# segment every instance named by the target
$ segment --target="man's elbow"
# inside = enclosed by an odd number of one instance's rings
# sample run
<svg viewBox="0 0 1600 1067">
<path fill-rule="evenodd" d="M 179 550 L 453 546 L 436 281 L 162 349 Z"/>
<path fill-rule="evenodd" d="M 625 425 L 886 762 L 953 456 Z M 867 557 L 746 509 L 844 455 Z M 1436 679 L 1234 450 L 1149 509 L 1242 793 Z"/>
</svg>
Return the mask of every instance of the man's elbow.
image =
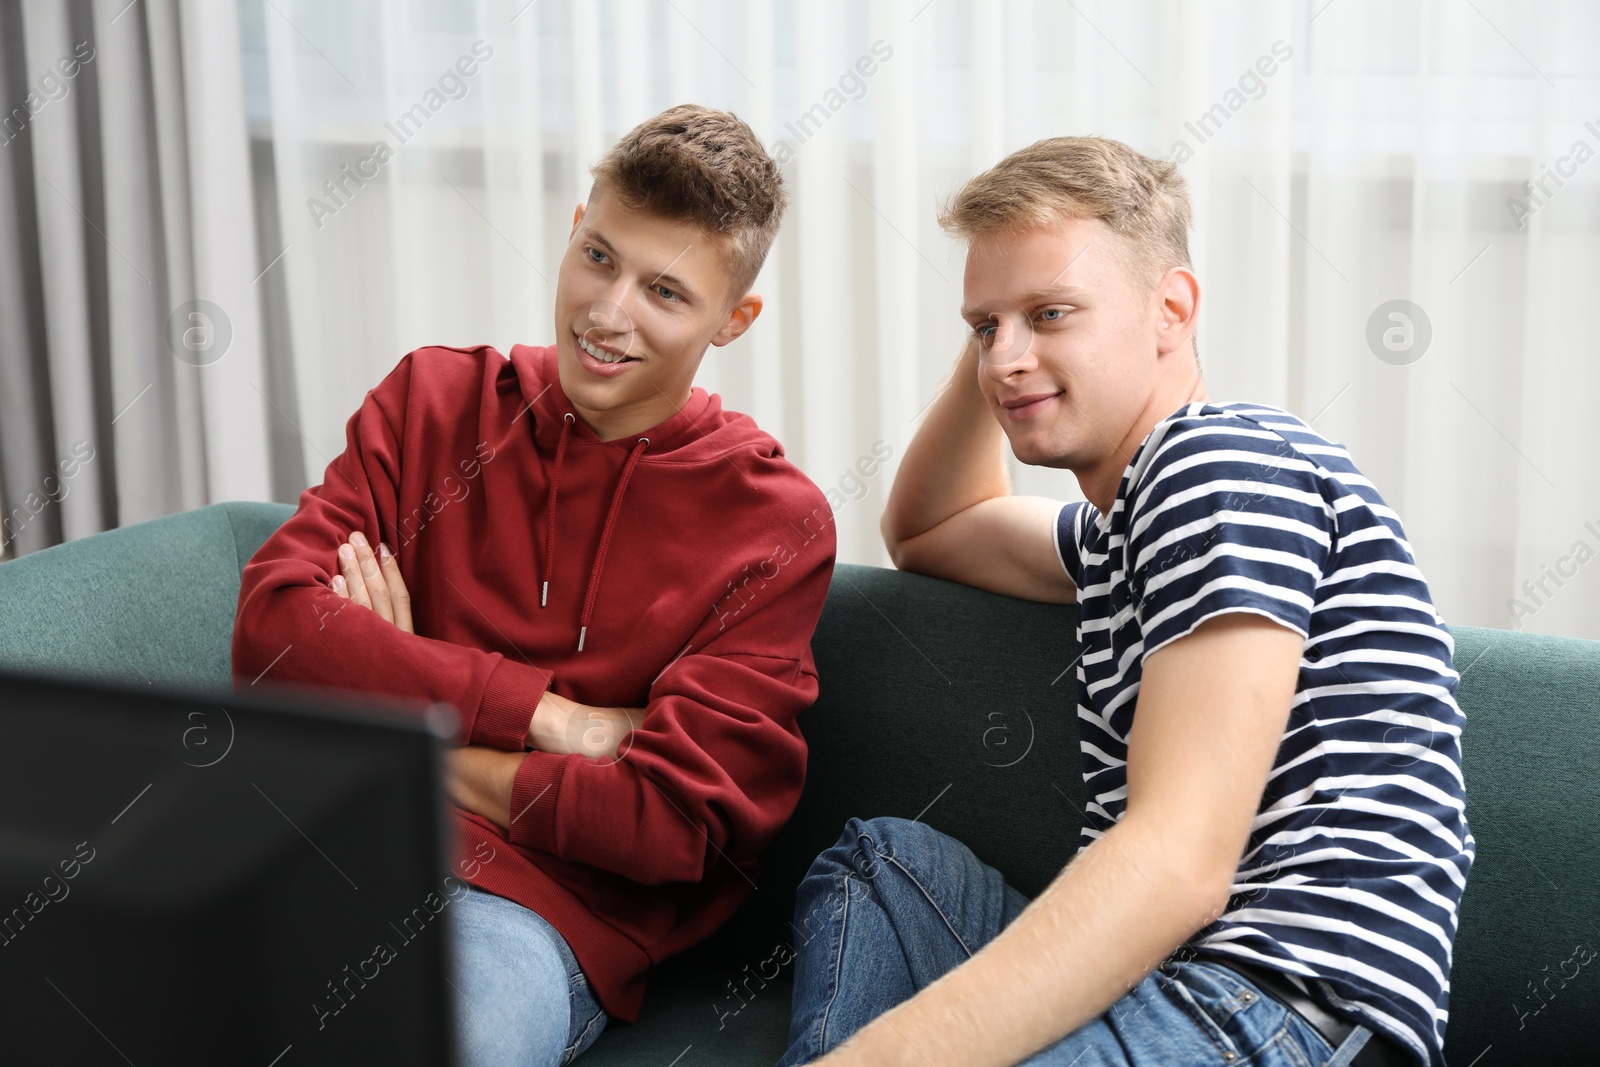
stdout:
<svg viewBox="0 0 1600 1067">
<path fill-rule="evenodd" d="M 231 669 L 236 685 L 251 683 L 278 661 L 292 641 L 287 631 L 282 595 L 288 588 L 259 585 L 242 594 L 236 613 L 231 640 Z"/>
<path fill-rule="evenodd" d="M 904 537 L 896 537 L 886 522 L 883 527 L 885 546 L 891 561 L 896 569 L 916 573 L 933 573 L 926 558 L 926 534 Z"/>
<path fill-rule="evenodd" d="M 910 569 L 902 543 L 886 541 L 886 547 L 892 566 L 896 569 L 905 571 Z"/>
<path fill-rule="evenodd" d="M 1155 857 L 1161 871 L 1155 883 L 1167 887 L 1174 905 L 1189 917 L 1189 925 L 1199 929 L 1209 925 L 1224 913 L 1232 896 L 1238 860 L 1182 841 L 1173 840 L 1172 835 L 1158 831 L 1144 836 L 1144 841 L 1124 843 L 1123 848 L 1132 854 Z M 1121 829 L 1137 833 L 1143 823 L 1125 817 Z"/>
<path fill-rule="evenodd" d="M 1233 874 L 1231 871 L 1224 874 L 1211 876 L 1208 880 L 1196 883 L 1194 904 L 1195 912 L 1201 916 L 1200 927 L 1209 926 L 1224 914 L 1232 897 Z"/>
<path fill-rule="evenodd" d="M 1231 897 L 1236 865 L 1225 865 L 1210 856 L 1193 855 L 1176 859 L 1176 881 L 1185 888 L 1185 906 L 1191 917 L 1190 925 L 1202 929 L 1219 919 L 1226 910 Z"/>
<path fill-rule="evenodd" d="M 632 881 L 642 885 L 659 886 L 674 884 L 699 884 L 711 874 L 712 860 L 721 861 L 721 857 L 709 852 L 703 845 L 697 850 L 693 845 L 681 850 L 658 849 L 643 863 L 630 864 L 617 872 L 623 874 Z"/>
<path fill-rule="evenodd" d="M 235 620 L 231 642 L 230 667 L 233 680 L 236 689 L 249 684 L 266 669 L 270 661 L 264 652 L 264 641 L 252 616 L 242 612 Z"/>
<path fill-rule="evenodd" d="M 904 539 L 899 537 L 891 520 L 891 513 L 887 508 L 880 518 L 879 528 L 881 537 L 891 561 L 897 569 L 905 569 L 902 563 Z"/>
</svg>

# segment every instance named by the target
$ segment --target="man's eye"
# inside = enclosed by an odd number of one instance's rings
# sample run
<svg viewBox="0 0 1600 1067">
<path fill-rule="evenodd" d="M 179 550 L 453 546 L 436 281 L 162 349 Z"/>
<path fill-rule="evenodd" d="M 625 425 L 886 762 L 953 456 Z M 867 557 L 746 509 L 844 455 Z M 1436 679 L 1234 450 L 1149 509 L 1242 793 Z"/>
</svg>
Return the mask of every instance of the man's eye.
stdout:
<svg viewBox="0 0 1600 1067">
<path fill-rule="evenodd" d="M 654 287 L 656 292 L 664 299 L 670 301 L 678 301 L 682 299 L 676 292 L 663 285 L 658 285 Z"/>
<path fill-rule="evenodd" d="M 992 339 L 993 332 L 996 328 L 995 324 L 991 323 L 983 323 L 974 327 L 974 334 L 982 341 L 986 343 Z"/>
<path fill-rule="evenodd" d="M 1059 321 L 1066 316 L 1066 309 L 1057 307 L 1052 307 L 1041 310 L 1040 316 L 1043 321 Z"/>
<path fill-rule="evenodd" d="M 608 257 L 603 253 L 591 246 L 586 248 L 585 251 L 593 263 L 597 264 L 606 262 Z"/>
</svg>

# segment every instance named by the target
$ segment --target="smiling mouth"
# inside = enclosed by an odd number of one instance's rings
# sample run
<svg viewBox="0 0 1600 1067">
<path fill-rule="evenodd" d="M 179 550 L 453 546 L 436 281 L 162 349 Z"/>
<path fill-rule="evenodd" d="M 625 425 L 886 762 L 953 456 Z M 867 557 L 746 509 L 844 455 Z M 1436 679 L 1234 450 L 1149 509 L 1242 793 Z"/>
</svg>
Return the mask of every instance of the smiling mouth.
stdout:
<svg viewBox="0 0 1600 1067">
<path fill-rule="evenodd" d="M 1005 402 L 1001 406 L 1008 411 L 1017 411 L 1034 407 L 1039 404 L 1056 398 L 1062 395 L 1062 389 L 1052 393 L 1035 394 L 1027 397 Z"/>
<path fill-rule="evenodd" d="M 599 362 L 610 364 L 618 364 L 627 362 L 638 361 L 637 357 L 631 357 L 608 346 L 596 345 L 588 341 L 583 337 L 574 333 L 575 342 L 586 353 Z"/>
</svg>

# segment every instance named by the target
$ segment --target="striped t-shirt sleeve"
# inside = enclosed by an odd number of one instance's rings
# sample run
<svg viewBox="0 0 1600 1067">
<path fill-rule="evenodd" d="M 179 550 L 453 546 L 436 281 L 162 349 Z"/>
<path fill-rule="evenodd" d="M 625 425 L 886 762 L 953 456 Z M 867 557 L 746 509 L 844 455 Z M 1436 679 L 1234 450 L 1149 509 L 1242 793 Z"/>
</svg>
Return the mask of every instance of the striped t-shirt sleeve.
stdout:
<svg viewBox="0 0 1600 1067">
<path fill-rule="evenodd" d="M 1086 501 L 1076 501 L 1063 504 L 1057 515 L 1054 539 L 1058 556 L 1065 572 L 1079 590 L 1083 589 L 1080 548 L 1083 524 L 1089 516 L 1086 510 L 1092 506 Z"/>
<path fill-rule="evenodd" d="M 1261 614 L 1308 637 L 1316 588 L 1329 559 L 1334 523 L 1311 463 L 1278 434 L 1246 420 L 1192 419 L 1172 421 L 1131 491 L 1125 562 L 1143 640 L 1142 659 L 1211 618 L 1234 610 Z"/>
</svg>

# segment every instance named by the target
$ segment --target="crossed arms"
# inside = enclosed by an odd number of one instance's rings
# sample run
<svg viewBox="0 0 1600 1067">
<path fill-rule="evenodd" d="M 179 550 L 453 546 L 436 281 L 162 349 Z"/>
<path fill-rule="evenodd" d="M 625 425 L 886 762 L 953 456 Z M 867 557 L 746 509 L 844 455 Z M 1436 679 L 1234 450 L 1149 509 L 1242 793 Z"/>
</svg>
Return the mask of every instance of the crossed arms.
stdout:
<svg viewBox="0 0 1600 1067">
<path fill-rule="evenodd" d="M 538 702 L 527 729 L 525 747 L 563 755 L 577 753 L 592 757 L 614 757 L 625 734 L 643 723 L 645 708 L 591 707 L 546 689 Z M 362 531 L 355 531 L 338 550 L 338 573 L 330 583 L 335 593 L 349 602 L 368 609 L 406 633 L 412 633 L 411 596 L 403 580 L 398 561 L 382 541 L 375 553 Z M 488 745 L 470 744 L 449 749 L 445 754 L 445 792 L 452 802 L 509 830 L 511 820 L 511 799 L 516 772 L 526 753 Z"/>
</svg>

